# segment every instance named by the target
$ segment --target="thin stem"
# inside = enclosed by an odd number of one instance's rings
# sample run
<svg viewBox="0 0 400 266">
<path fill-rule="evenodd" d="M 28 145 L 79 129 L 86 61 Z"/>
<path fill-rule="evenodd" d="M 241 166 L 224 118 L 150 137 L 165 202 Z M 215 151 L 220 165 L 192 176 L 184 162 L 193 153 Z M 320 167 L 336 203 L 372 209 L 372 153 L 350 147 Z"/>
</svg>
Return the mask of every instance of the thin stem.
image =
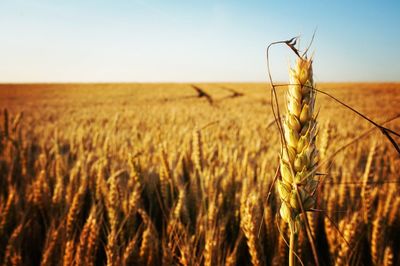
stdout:
<svg viewBox="0 0 400 266">
<path fill-rule="evenodd" d="M 317 251 L 315 245 L 315 240 L 311 232 L 311 229 L 309 224 L 307 215 L 303 207 L 303 206 L 299 192 L 297 185 L 297 184 L 294 185 L 297 197 L 298 202 L 301 210 L 301 212 L 303 215 L 304 220 L 305 224 L 305 230 L 311 246 L 315 264 L 317 266 L 319 266 L 318 256 Z"/>
<path fill-rule="evenodd" d="M 297 233 L 296 235 L 295 230 L 293 227 L 293 223 L 291 222 L 289 223 L 290 233 L 289 252 L 289 266 L 296 266 L 295 254 L 297 249 Z"/>
</svg>

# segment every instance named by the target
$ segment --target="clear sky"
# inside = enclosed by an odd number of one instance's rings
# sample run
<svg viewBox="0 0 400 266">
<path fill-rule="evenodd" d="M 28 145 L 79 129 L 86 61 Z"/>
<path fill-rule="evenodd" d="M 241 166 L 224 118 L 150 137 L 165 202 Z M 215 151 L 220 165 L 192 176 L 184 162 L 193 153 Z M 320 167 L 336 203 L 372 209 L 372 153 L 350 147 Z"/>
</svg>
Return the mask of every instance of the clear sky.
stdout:
<svg viewBox="0 0 400 266">
<path fill-rule="evenodd" d="M 400 1 L 332 1 L 324 0 L 316 1 L 300 0 L 264 1 L 139 1 L 43 0 L 0 0 L 0 82 L 153 82 L 267 81 L 265 53 L 267 45 L 271 42 L 301 35 L 301 47 L 306 47 L 316 27 L 317 31 L 313 47 L 315 80 L 322 81 L 400 81 Z M 271 64 L 275 80 L 287 81 L 287 65 L 293 58 L 287 48 L 277 47 L 271 51 Z"/>
</svg>

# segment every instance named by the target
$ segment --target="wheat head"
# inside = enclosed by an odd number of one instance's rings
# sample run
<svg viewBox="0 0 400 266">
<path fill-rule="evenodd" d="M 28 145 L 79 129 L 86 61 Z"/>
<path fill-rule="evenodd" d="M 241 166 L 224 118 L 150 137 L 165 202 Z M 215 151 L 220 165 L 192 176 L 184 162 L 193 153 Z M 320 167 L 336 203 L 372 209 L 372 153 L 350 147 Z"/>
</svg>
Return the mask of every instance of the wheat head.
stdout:
<svg viewBox="0 0 400 266">
<path fill-rule="evenodd" d="M 304 211 L 310 210 L 315 205 L 314 193 L 318 183 L 314 178 L 317 165 L 317 151 L 315 143 L 316 133 L 316 120 L 314 114 L 314 107 L 316 96 L 315 90 L 313 90 L 312 63 L 311 59 L 298 57 L 295 69 L 289 69 L 290 82 L 287 97 L 287 113 L 283 123 L 284 143 L 282 150 L 280 165 L 281 178 L 278 182 L 278 189 L 281 201 L 280 214 L 283 220 L 289 224 L 291 235 L 291 241 L 295 242 L 300 225 L 300 214 Z M 289 256 L 293 257 L 293 249 Z"/>
</svg>

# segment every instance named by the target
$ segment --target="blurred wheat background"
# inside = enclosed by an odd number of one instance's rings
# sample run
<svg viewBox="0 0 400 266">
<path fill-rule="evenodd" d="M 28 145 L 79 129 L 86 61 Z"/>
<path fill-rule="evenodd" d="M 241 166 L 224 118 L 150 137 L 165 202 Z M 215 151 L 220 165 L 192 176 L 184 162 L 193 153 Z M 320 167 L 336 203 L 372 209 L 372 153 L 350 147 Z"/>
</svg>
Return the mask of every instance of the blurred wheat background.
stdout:
<svg viewBox="0 0 400 266">
<path fill-rule="evenodd" d="M 268 202 L 267 195 L 279 164 L 279 135 L 272 115 L 268 85 L 251 83 L 195 84 L 213 98 L 211 105 L 205 97 L 200 97 L 190 84 L 72 84 L 0 85 L 1 128 L 0 133 L 0 261 L 3 265 L 286 265 L 287 261 L 288 228 L 278 215 L 280 203 L 275 186 Z M 317 142 L 321 165 L 318 172 L 323 180 L 318 193 L 318 211 L 307 213 L 321 265 L 400 265 L 400 200 L 399 185 L 400 159 L 394 148 L 377 129 L 333 156 L 338 149 L 371 128 L 370 124 L 323 95 L 317 95 L 318 128 Z M 400 85 L 393 83 L 371 84 L 317 84 L 317 88 L 328 92 L 379 123 L 399 114 Z M 297 253 L 304 265 L 313 265 L 310 243 L 301 233 Z M 386 124 L 396 132 L 400 131 L 399 119 Z M 285 87 L 279 90 L 279 99 L 283 104 Z M 235 96 L 228 88 L 242 94 Z"/>
</svg>

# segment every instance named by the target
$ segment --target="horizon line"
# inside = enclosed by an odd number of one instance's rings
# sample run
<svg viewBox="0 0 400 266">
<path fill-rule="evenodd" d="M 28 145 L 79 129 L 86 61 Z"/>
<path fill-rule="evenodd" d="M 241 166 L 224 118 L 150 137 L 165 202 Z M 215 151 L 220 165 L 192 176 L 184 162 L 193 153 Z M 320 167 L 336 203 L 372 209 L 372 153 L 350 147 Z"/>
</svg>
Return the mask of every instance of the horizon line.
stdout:
<svg viewBox="0 0 400 266">
<path fill-rule="evenodd" d="M 62 84 L 212 84 L 231 83 L 242 84 L 247 83 L 260 84 L 265 83 L 269 84 L 269 81 L 42 81 L 33 81 L 14 82 L 16 81 L 6 82 L 0 81 L 0 85 L 48 85 L 55 84 L 53 85 Z M 400 83 L 400 80 L 394 81 L 359 81 L 356 80 L 352 81 L 325 81 L 313 82 L 316 84 L 342 84 L 346 83 L 361 84 L 361 83 L 368 84 L 389 84 Z M 275 81 L 274 84 L 288 84 L 288 82 L 280 81 Z"/>
</svg>

